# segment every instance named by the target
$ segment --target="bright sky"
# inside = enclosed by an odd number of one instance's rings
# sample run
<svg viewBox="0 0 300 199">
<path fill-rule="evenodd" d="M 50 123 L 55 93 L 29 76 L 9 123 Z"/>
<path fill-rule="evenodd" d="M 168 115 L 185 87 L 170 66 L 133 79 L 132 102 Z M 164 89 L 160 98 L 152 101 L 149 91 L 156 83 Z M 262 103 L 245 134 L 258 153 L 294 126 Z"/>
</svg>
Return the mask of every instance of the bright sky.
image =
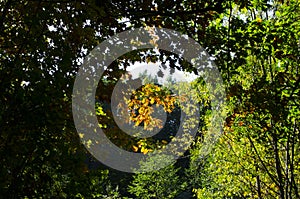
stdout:
<svg viewBox="0 0 300 199">
<path fill-rule="evenodd" d="M 141 73 L 144 73 L 142 72 L 147 71 L 147 74 L 152 76 L 153 77 L 157 77 L 158 81 L 159 84 L 163 85 L 163 82 L 166 82 L 167 78 L 171 76 L 172 79 L 177 81 L 177 82 L 181 81 L 182 82 L 190 82 L 196 79 L 198 76 L 192 73 L 185 72 L 175 69 L 175 72 L 171 74 L 170 71 L 170 67 L 166 66 L 168 67 L 165 69 L 163 67 L 159 67 L 161 63 L 157 62 L 159 63 L 137 63 L 128 67 L 127 66 L 127 71 L 131 73 L 133 79 L 139 78 Z M 160 77 L 156 74 L 160 71 L 164 74 L 163 77 Z"/>
</svg>

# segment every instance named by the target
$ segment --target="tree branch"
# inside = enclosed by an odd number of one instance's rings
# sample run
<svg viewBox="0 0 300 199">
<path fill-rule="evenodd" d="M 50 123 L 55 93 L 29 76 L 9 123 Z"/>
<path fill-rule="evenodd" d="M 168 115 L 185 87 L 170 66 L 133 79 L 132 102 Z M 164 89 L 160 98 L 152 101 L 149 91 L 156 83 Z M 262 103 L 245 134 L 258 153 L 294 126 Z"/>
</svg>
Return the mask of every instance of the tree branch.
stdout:
<svg viewBox="0 0 300 199">
<path fill-rule="evenodd" d="M 266 166 L 264 162 L 261 158 L 252 140 L 250 136 L 248 134 L 247 138 L 249 139 L 250 143 L 252 146 L 255 152 L 255 153 L 257 156 L 263 167 L 268 175 L 277 186 L 279 186 L 279 184 L 277 180 L 275 178 L 270 172 Z"/>
</svg>

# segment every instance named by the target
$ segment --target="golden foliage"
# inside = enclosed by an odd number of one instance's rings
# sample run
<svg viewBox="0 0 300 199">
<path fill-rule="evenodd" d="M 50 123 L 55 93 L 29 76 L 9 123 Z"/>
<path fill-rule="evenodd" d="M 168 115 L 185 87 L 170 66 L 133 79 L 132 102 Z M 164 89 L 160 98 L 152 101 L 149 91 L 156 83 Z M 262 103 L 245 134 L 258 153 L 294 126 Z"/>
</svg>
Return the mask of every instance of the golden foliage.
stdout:
<svg viewBox="0 0 300 199">
<path fill-rule="evenodd" d="M 130 120 L 134 122 L 136 127 L 143 124 L 145 130 L 151 130 L 156 127 L 161 128 L 162 126 L 162 121 L 156 118 L 151 117 L 154 111 L 152 105 L 156 105 L 157 106 L 162 105 L 165 112 L 171 113 L 174 109 L 178 97 L 170 94 L 166 89 L 162 89 L 160 86 L 152 84 L 146 84 L 139 90 L 133 92 L 133 98 L 127 100 L 127 104 L 130 112 Z"/>
</svg>

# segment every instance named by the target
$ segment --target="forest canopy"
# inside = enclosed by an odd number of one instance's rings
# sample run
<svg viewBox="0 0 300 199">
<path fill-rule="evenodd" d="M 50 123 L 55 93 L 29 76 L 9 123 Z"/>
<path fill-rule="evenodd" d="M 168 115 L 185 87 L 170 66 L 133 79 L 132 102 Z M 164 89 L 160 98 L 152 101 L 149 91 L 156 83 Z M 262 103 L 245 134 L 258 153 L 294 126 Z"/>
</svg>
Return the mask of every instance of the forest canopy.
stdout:
<svg viewBox="0 0 300 199">
<path fill-rule="evenodd" d="M 84 0 L 80 1 L 64 0 L 0 0 L 0 163 L 0 195 L 4 198 L 199 198 L 274 198 L 285 199 L 300 198 L 300 134 L 299 130 L 300 82 L 300 2 L 296 0 L 273 1 L 253 0 L 231 1 L 159 0 Z M 180 125 L 181 111 L 192 114 L 193 107 L 186 109 L 179 104 L 187 99 L 185 95 L 175 95 L 170 89 L 155 82 L 166 66 L 172 71 L 184 71 L 199 76 L 188 85 L 197 91 L 193 96 L 201 108 L 198 118 L 192 121 L 198 124 L 196 136 L 178 160 L 159 170 L 134 174 L 118 171 L 97 161 L 80 140 L 84 135 L 75 128 L 72 111 L 72 92 L 77 73 L 86 56 L 98 45 L 117 34 L 142 27 L 174 30 L 196 41 L 210 55 L 222 78 L 222 87 L 225 91 L 223 112 L 225 117 L 219 130 L 221 135 L 207 154 L 202 154 L 204 143 L 208 140 L 214 116 L 214 97 L 208 91 L 209 85 L 193 65 L 179 55 L 162 49 L 147 49 L 131 51 L 113 61 L 105 70 L 96 90 L 94 107 L 99 124 L 109 139 L 120 148 L 135 153 L 150 154 L 158 148 L 164 149 L 173 139 Z M 127 76 L 126 69 L 137 63 L 156 63 L 162 68 L 154 78 L 140 73 L 145 85 L 134 91 L 130 98 L 126 99 L 126 104 L 118 104 L 119 111 L 132 114 L 122 122 L 131 123 L 150 131 L 158 127 L 163 130 L 156 136 L 138 139 L 122 132 L 114 120 L 111 103 L 113 91 L 118 81 Z M 154 155 L 140 165 L 145 169 L 154 167 L 158 162 L 167 158 Z M 156 106 L 167 115 L 165 124 L 151 116 Z"/>
</svg>

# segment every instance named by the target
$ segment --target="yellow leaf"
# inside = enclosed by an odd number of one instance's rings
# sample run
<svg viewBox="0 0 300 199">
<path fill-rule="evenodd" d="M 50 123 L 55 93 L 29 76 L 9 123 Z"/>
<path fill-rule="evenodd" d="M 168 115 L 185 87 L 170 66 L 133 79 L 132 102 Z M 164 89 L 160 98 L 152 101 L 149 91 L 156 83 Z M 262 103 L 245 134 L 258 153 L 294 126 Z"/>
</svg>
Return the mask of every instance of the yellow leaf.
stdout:
<svg viewBox="0 0 300 199">
<path fill-rule="evenodd" d="M 141 107 L 138 112 L 140 113 L 138 114 L 142 114 L 145 110 L 145 108 L 143 107 Z"/>
<path fill-rule="evenodd" d="M 151 98 L 150 101 L 151 104 L 154 104 L 155 100 L 154 98 Z"/>
<path fill-rule="evenodd" d="M 134 146 L 132 146 L 134 152 L 137 152 L 138 151 L 138 147 Z"/>
<path fill-rule="evenodd" d="M 144 123 L 145 129 L 149 124 L 150 123 L 149 120 L 145 120 Z"/>
<path fill-rule="evenodd" d="M 162 140 L 163 145 L 164 144 L 165 144 L 169 143 L 165 140 Z"/>
<path fill-rule="evenodd" d="M 143 154 L 147 154 L 149 151 L 149 150 L 143 147 L 142 146 L 141 151 Z"/>
</svg>

